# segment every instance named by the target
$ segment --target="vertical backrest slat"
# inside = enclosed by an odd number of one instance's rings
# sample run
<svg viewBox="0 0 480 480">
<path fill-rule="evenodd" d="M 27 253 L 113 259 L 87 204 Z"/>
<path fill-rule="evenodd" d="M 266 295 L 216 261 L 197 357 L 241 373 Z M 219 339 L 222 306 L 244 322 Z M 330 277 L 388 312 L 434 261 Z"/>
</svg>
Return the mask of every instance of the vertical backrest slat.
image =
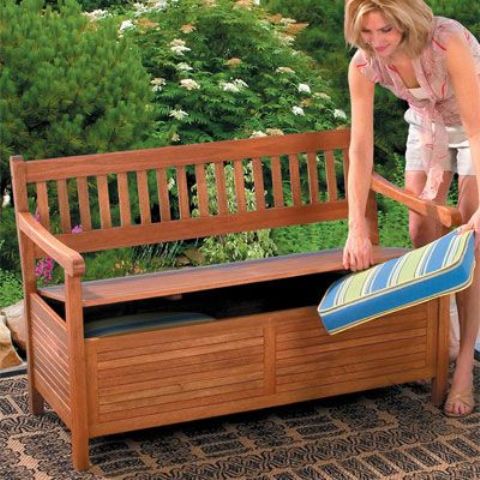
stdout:
<svg viewBox="0 0 480 480">
<path fill-rule="evenodd" d="M 299 162 L 298 158 L 296 154 L 291 154 L 288 156 L 289 160 L 290 182 L 291 188 L 291 192 L 294 206 L 301 206 L 301 186 L 300 181 Z"/>
<path fill-rule="evenodd" d="M 148 186 L 147 171 L 143 170 L 137 172 L 137 188 L 138 192 L 139 204 L 141 219 L 141 224 L 147 224 L 151 223 L 150 201 L 149 194 Z"/>
<path fill-rule="evenodd" d="M 50 220 L 48 200 L 48 191 L 46 182 L 37 182 L 36 186 L 37 200 L 37 212 L 40 218 L 40 222 L 46 229 L 50 230 Z"/>
<path fill-rule="evenodd" d="M 272 183 L 274 202 L 275 207 L 283 207 L 284 203 L 283 186 L 281 168 L 281 161 L 279 156 L 273 156 L 271 159 Z"/>
<path fill-rule="evenodd" d="M 196 184 L 197 188 L 198 203 L 198 207 L 200 216 L 205 217 L 209 215 L 208 200 L 208 193 L 206 177 L 205 172 L 205 164 L 196 164 L 195 167 Z"/>
<path fill-rule="evenodd" d="M 328 197 L 329 201 L 334 201 L 338 199 L 337 181 L 336 177 L 335 168 L 335 161 L 333 151 L 329 150 L 325 152 L 325 156 L 326 178 L 327 183 Z"/>
<path fill-rule="evenodd" d="M 61 228 L 63 233 L 70 233 L 72 228 L 71 224 L 70 209 L 69 200 L 67 180 L 57 180 L 57 189 L 58 201 L 60 216 Z"/>
<path fill-rule="evenodd" d="M 98 175 L 97 178 L 97 184 L 99 204 L 101 228 L 110 228 L 112 225 L 111 218 L 110 201 L 108 187 L 108 180 L 106 175 Z"/>
<path fill-rule="evenodd" d="M 348 180 L 349 162 L 349 158 L 348 149 L 343 149 L 345 150 L 342 150 L 343 159 L 343 163 L 344 169 L 343 167 L 344 184 L 345 198 L 348 198 L 348 187 L 347 189 L 348 184 Z"/>
<path fill-rule="evenodd" d="M 120 214 L 121 226 L 127 226 L 131 225 L 131 215 L 130 198 L 128 186 L 128 178 L 127 173 L 121 172 L 123 173 L 118 173 L 117 178 L 118 192 L 119 198 Z"/>
<path fill-rule="evenodd" d="M 88 231 L 91 230 L 91 218 L 88 187 L 87 177 L 77 177 L 77 187 L 79 204 L 80 216 L 81 224 L 84 231 Z"/>
<path fill-rule="evenodd" d="M 237 211 L 240 213 L 247 211 L 247 203 L 246 198 L 244 177 L 243 166 L 243 160 L 236 160 L 233 162 L 234 174 L 234 182 Z"/>
<path fill-rule="evenodd" d="M 253 173 L 255 194 L 256 204 L 256 210 L 261 210 L 265 209 L 265 193 L 263 173 L 261 157 L 252 159 L 253 167 Z"/>
<path fill-rule="evenodd" d="M 185 219 L 190 217 L 190 208 L 188 188 L 186 170 L 187 169 L 183 166 L 177 168 L 178 199 L 179 205 L 180 219 Z"/>
<path fill-rule="evenodd" d="M 309 187 L 309 200 L 312 205 L 318 203 L 319 199 L 318 173 L 317 168 L 317 157 L 315 152 L 308 152 L 307 157 L 307 167 Z"/>
<path fill-rule="evenodd" d="M 157 185 L 158 193 L 158 198 L 160 209 L 160 216 L 162 221 L 167 221 L 171 220 L 170 205 L 168 190 L 167 173 L 165 169 L 161 168 L 156 170 Z"/>
<path fill-rule="evenodd" d="M 214 164 L 215 170 L 215 180 L 217 193 L 217 197 L 218 215 L 224 215 L 228 214 L 228 208 L 226 188 L 224 162 L 217 162 Z"/>
</svg>

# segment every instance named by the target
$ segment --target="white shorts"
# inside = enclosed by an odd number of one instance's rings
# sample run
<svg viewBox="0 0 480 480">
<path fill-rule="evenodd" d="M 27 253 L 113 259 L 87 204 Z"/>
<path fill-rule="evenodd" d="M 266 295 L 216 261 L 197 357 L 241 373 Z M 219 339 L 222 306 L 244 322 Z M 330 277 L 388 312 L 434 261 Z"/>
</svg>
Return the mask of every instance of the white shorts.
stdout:
<svg viewBox="0 0 480 480">
<path fill-rule="evenodd" d="M 449 138 L 449 153 L 445 160 L 443 167 L 445 171 L 450 171 L 462 176 L 467 175 L 475 175 L 475 168 L 471 156 L 470 146 L 463 127 L 461 126 L 447 127 L 446 126 Z M 405 156 L 406 160 L 405 170 L 409 171 L 416 170 L 424 170 L 422 159 L 422 144 L 421 139 L 422 121 L 420 116 L 412 109 L 408 109 L 404 116 L 405 120 L 409 125 L 409 129 Z"/>
</svg>

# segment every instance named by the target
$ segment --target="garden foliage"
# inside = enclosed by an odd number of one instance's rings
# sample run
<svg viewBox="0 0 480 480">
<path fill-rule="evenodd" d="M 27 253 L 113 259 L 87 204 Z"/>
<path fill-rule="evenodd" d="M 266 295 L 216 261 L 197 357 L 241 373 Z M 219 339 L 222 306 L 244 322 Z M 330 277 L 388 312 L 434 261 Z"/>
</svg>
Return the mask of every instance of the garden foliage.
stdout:
<svg viewBox="0 0 480 480">
<path fill-rule="evenodd" d="M 2 4 L 2 13 L 0 19 L 0 89 L 2 93 L 0 101 L 0 130 L 2 140 L 0 150 L 0 170 L 2 194 L 9 181 L 8 157 L 13 154 L 21 154 L 27 159 L 61 156 L 125 149 L 138 142 L 149 128 L 151 116 L 148 107 L 151 96 L 148 77 L 141 65 L 137 50 L 125 39 L 119 37 L 115 22 L 107 19 L 100 28 L 89 21 L 75 2 L 68 0 L 56 10 L 48 6 L 45 10 L 43 0 L 25 0 L 19 4 L 12 0 L 5 0 Z"/>
</svg>

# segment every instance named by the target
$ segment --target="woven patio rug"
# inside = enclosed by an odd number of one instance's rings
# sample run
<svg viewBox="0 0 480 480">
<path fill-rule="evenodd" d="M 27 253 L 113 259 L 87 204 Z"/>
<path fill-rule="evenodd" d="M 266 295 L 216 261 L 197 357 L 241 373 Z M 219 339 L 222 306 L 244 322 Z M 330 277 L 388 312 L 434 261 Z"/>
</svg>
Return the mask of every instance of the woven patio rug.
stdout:
<svg viewBox="0 0 480 480">
<path fill-rule="evenodd" d="M 411 384 L 261 411 L 95 439 L 91 443 L 91 460 L 94 466 L 86 473 L 77 473 L 71 468 L 69 435 L 55 414 L 50 412 L 38 417 L 27 414 L 26 377 L 19 376 L 0 380 L 0 476 L 1 480 L 56 479 L 184 480 L 223 479 L 259 480 L 328 479 L 340 480 L 363 479 L 480 479 L 480 415 L 479 411 L 464 419 L 448 419 L 429 402 L 429 387 Z M 477 392 L 480 386 L 480 364 L 476 365 Z"/>
</svg>

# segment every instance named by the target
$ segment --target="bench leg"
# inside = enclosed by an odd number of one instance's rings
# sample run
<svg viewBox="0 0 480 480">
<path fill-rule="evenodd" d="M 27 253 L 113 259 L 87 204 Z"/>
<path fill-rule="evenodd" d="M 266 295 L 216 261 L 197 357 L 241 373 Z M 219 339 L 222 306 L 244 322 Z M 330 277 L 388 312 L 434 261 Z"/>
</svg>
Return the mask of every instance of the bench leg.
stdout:
<svg viewBox="0 0 480 480">
<path fill-rule="evenodd" d="M 79 471 L 83 471 L 88 469 L 90 465 L 89 460 L 89 440 L 88 436 L 82 435 L 72 430 L 71 436 L 72 448 L 72 462 L 75 469 Z"/>
<path fill-rule="evenodd" d="M 436 371 L 435 377 L 432 380 L 432 402 L 435 406 L 440 407 L 443 405 L 446 396 L 448 385 L 449 346 L 449 333 L 450 311 L 450 296 L 446 295 L 438 300 L 438 325 L 437 348 Z"/>
<path fill-rule="evenodd" d="M 40 415 L 44 413 L 44 400 L 40 393 L 38 392 L 32 384 L 32 379 L 29 382 L 29 403 L 30 411 L 35 415 Z"/>
</svg>

